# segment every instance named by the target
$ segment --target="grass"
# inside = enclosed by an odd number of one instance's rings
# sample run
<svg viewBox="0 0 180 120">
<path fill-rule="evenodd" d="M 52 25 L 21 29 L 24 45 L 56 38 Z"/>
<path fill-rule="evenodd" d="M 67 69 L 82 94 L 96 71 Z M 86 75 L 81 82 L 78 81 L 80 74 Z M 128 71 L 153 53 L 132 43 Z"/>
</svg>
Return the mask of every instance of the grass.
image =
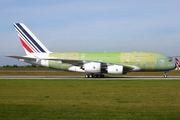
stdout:
<svg viewBox="0 0 180 120">
<path fill-rule="evenodd" d="M 26 119 L 30 120 L 33 119 L 72 119 L 78 119 L 76 120 L 85 119 L 91 119 L 95 120 L 106 119 L 114 120 L 119 119 L 136 119 L 151 120 L 180 119 L 180 81 L 172 80 L 158 80 L 146 81 L 138 80 L 134 81 L 132 80 L 124 81 L 110 80 L 106 81 L 76 80 L 41 80 L 0 80 L 0 119 L 15 119 L 13 120 Z"/>
</svg>

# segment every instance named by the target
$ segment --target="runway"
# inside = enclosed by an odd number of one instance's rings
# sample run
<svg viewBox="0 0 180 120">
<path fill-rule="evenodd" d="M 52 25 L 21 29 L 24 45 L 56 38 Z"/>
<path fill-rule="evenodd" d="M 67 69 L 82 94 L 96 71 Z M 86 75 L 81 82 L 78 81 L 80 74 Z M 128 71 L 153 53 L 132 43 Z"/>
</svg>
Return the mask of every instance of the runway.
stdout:
<svg viewBox="0 0 180 120">
<path fill-rule="evenodd" d="M 104 78 L 86 78 L 83 76 L 0 76 L 0 79 L 40 79 L 38 80 L 42 79 L 53 80 L 51 79 L 64 80 L 180 80 L 180 76 L 169 76 L 166 78 L 165 78 L 162 76 L 107 76 Z"/>
</svg>

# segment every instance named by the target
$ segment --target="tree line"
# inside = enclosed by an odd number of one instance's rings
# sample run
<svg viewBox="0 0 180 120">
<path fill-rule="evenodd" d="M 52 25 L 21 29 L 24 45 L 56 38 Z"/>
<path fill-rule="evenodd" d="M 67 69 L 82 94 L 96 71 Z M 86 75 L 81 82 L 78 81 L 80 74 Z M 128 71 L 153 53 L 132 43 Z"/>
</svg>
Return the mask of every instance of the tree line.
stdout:
<svg viewBox="0 0 180 120">
<path fill-rule="evenodd" d="M 13 65 L 4 65 L 1 67 L 6 68 L 31 68 L 40 67 L 42 66 L 30 65 L 19 66 L 15 64 Z"/>
</svg>

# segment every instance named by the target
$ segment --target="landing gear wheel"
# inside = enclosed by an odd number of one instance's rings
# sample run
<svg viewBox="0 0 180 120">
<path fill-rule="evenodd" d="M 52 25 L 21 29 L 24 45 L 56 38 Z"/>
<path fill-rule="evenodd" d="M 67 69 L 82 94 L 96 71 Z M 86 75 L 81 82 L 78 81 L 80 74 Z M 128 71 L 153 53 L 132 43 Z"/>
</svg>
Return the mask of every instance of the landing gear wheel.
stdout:
<svg viewBox="0 0 180 120">
<path fill-rule="evenodd" d="M 104 75 L 102 74 L 95 74 L 91 73 L 93 74 L 87 74 L 86 73 L 85 78 L 104 78 Z"/>
<path fill-rule="evenodd" d="M 164 72 L 164 78 L 167 78 L 167 72 Z"/>
<path fill-rule="evenodd" d="M 85 78 L 89 78 L 89 77 L 88 73 L 86 76 L 85 74 Z"/>
<path fill-rule="evenodd" d="M 164 78 L 167 78 L 167 76 L 168 75 L 164 74 Z"/>
<path fill-rule="evenodd" d="M 95 75 L 94 76 L 94 77 L 99 78 L 104 78 L 104 75 L 102 74 L 97 74 Z"/>
<path fill-rule="evenodd" d="M 89 74 L 89 78 L 93 78 L 95 76 L 93 74 Z"/>
<path fill-rule="evenodd" d="M 100 78 L 104 78 L 104 75 L 102 74 L 101 73 Z"/>
<path fill-rule="evenodd" d="M 93 78 L 94 76 L 94 74 L 87 74 L 86 73 L 85 78 Z"/>
</svg>

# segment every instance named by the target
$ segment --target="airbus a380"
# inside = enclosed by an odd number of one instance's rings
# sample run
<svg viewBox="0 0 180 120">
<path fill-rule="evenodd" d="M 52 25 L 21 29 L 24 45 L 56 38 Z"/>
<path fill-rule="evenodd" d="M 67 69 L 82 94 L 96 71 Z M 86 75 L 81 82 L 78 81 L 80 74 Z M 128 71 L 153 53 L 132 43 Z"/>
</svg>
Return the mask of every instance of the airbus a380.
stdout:
<svg viewBox="0 0 180 120">
<path fill-rule="evenodd" d="M 175 64 L 172 60 L 165 56 L 161 54 L 152 53 L 148 52 L 85 52 L 71 53 L 57 52 L 59 53 L 49 51 L 32 32 L 22 23 L 14 23 L 14 26 L 19 38 L 22 45 L 27 55 L 23 56 L 6 56 L 8 57 L 15 58 L 21 61 L 36 65 L 53 68 L 56 69 L 65 71 L 82 72 L 86 73 L 85 77 L 89 78 L 96 77 L 104 77 L 104 74 L 125 74 L 129 72 L 142 71 L 164 71 L 164 77 L 167 77 L 167 72 L 176 68 Z"/>
</svg>

